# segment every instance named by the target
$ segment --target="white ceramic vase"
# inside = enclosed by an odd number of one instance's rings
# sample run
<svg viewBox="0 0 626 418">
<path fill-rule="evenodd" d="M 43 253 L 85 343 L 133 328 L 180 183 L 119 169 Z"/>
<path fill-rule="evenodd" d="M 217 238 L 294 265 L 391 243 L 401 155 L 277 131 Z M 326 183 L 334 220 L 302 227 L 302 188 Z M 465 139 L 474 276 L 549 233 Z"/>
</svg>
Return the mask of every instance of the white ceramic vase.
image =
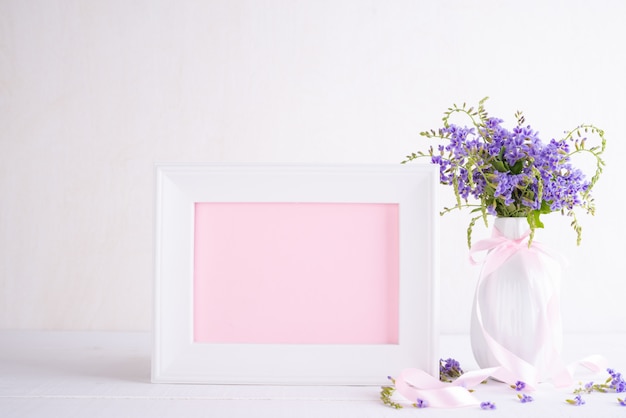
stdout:
<svg viewBox="0 0 626 418">
<path fill-rule="evenodd" d="M 471 321 L 471 343 L 474 357 L 481 368 L 501 366 L 502 350 L 520 358 L 536 368 L 537 375 L 540 380 L 546 380 L 550 378 L 559 360 L 562 346 L 562 325 L 560 307 L 560 292 L 561 262 L 538 246 L 529 249 L 526 240 L 524 245 L 520 245 L 508 258 L 493 271 L 485 275 L 484 265 L 476 288 Z M 520 240 L 529 229 L 526 218 L 496 218 L 494 236 L 499 234 L 510 240 Z M 494 341 L 501 346 L 494 350 Z"/>
</svg>

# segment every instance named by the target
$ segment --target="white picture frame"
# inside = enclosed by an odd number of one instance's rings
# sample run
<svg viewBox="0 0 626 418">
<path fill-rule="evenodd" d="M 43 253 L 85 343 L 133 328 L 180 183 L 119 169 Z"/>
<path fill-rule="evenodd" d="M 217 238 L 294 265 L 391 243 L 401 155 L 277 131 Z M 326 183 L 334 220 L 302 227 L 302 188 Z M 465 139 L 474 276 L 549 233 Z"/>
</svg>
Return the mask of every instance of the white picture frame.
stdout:
<svg viewBox="0 0 626 418">
<path fill-rule="evenodd" d="M 438 215 L 437 189 L 439 175 L 437 167 L 429 164 L 400 165 L 212 164 L 157 163 L 154 170 L 156 179 L 154 317 L 152 367 L 152 382 L 159 383 L 342 385 L 379 385 L 388 383 L 387 376 L 395 375 L 405 368 L 418 367 L 437 377 L 439 364 L 438 349 Z M 398 205 L 399 252 L 398 341 L 392 344 L 332 344 L 195 342 L 194 337 L 194 207 L 199 202 L 275 202 L 391 204 Z"/>
</svg>

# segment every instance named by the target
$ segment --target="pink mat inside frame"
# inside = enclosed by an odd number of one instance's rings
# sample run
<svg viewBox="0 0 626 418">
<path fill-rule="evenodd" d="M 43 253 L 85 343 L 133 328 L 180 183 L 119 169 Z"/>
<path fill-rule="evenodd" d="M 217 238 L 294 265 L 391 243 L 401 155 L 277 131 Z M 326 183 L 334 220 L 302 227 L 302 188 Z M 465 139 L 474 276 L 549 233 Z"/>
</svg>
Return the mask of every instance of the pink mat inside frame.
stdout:
<svg viewBox="0 0 626 418">
<path fill-rule="evenodd" d="M 216 203 L 197 202 L 195 206 L 194 239 L 194 341 L 200 343 L 346 344 L 398 344 L 399 311 L 399 204 L 361 203 Z"/>
</svg>

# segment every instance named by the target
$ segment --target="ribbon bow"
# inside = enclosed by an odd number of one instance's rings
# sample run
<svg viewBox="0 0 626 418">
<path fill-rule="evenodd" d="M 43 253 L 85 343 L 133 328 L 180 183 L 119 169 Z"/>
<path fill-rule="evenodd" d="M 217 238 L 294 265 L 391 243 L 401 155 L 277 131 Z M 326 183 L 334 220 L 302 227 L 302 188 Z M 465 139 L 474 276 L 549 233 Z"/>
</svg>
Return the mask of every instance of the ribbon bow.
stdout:
<svg viewBox="0 0 626 418">
<path fill-rule="evenodd" d="M 482 274 L 483 278 L 487 276 L 503 264 L 513 255 L 517 252 L 525 250 L 533 252 L 540 251 L 546 253 L 550 252 L 539 243 L 535 241 L 529 246 L 528 244 L 529 234 L 529 230 L 517 239 L 511 239 L 506 237 L 498 230 L 494 228 L 493 237 L 480 241 L 471 246 L 469 253 L 470 261 L 472 265 L 476 265 L 480 263 L 474 259 L 474 254 L 483 251 L 489 251 L 484 261 Z"/>
</svg>

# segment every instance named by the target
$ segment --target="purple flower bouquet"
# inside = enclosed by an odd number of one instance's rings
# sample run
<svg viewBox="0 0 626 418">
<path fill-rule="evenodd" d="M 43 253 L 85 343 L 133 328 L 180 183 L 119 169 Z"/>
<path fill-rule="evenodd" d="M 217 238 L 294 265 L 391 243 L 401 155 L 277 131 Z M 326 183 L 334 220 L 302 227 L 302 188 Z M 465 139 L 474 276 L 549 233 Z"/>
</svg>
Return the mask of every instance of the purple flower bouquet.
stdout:
<svg viewBox="0 0 626 418">
<path fill-rule="evenodd" d="M 468 245 L 471 246 L 471 234 L 475 222 L 482 217 L 487 225 L 487 215 L 502 217 L 524 217 L 528 220 L 531 242 L 536 228 L 544 227 L 539 215 L 558 211 L 573 218 L 572 226 L 577 234 L 577 244 L 581 242 L 581 229 L 574 211 L 577 207 L 591 214 L 595 211 L 591 190 L 600 177 L 604 163 L 601 156 L 606 146 L 604 131 L 592 125 L 583 124 L 566 133 L 563 139 L 543 142 L 536 131 L 526 124 L 521 112 L 516 112 L 517 125 L 511 130 L 502 126 L 503 120 L 489 116 L 484 106 L 485 98 L 479 102 L 478 108 L 454 105 L 444 113 L 442 129 L 421 132 L 422 136 L 444 140 L 446 143 L 407 156 L 402 164 L 423 157 L 430 157 L 431 162 L 440 165 L 440 184 L 453 186 L 457 204 L 451 208 L 444 208 L 442 215 L 454 209 L 468 208 L 479 215 L 471 219 L 467 233 Z M 573 165 L 571 156 L 583 153 L 590 154 L 595 160 L 595 173 L 588 179 L 581 170 Z M 470 126 L 460 126 L 449 122 L 453 114 L 462 114 L 469 118 Z M 600 141 L 599 145 L 587 148 L 587 134 L 595 135 Z"/>
</svg>

